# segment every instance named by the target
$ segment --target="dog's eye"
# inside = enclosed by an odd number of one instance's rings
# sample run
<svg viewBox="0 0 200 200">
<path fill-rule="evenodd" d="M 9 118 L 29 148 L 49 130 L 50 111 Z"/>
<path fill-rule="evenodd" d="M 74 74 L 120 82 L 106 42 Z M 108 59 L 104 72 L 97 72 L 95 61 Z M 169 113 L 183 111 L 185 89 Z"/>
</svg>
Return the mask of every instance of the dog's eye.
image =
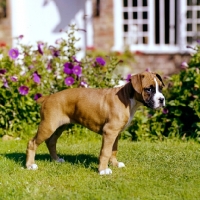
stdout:
<svg viewBox="0 0 200 200">
<path fill-rule="evenodd" d="M 146 88 L 146 90 L 145 88 L 146 92 L 150 93 L 151 91 L 152 93 L 152 88 Z"/>
</svg>

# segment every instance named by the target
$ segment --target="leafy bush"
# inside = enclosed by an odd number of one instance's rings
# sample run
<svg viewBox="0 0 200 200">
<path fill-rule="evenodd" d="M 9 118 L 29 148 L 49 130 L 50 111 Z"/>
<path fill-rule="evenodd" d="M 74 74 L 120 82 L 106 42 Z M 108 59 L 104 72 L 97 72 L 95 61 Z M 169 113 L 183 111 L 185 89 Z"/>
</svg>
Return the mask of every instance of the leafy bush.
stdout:
<svg viewBox="0 0 200 200">
<path fill-rule="evenodd" d="M 67 40 L 62 38 L 56 41 L 55 46 L 48 46 L 48 44 L 41 42 L 37 42 L 37 48 L 28 45 L 24 45 L 20 42 L 23 38 L 22 35 L 17 38 L 18 42 L 18 46 L 9 50 L 4 48 L 0 49 L 0 119 L 0 135 L 9 134 L 22 137 L 34 131 L 39 119 L 39 107 L 34 101 L 41 96 L 56 92 L 67 88 L 80 87 L 111 87 L 117 84 L 120 76 L 113 78 L 112 73 L 119 61 L 111 55 L 105 58 L 99 57 L 94 58 L 88 57 L 83 58 L 81 61 L 78 61 L 75 56 L 79 50 L 76 47 L 77 40 L 74 35 L 75 31 L 79 31 L 73 24 L 67 34 Z"/>
<path fill-rule="evenodd" d="M 166 86 L 163 92 L 166 98 L 166 107 L 155 111 L 154 110 L 150 110 L 144 107 L 139 110 L 136 114 L 133 121 L 132 125 L 128 129 L 124 137 L 127 135 L 127 137 L 131 135 L 132 139 L 142 140 L 143 139 L 149 139 L 151 140 L 162 139 L 165 137 L 173 138 L 176 137 L 180 137 L 183 139 L 186 137 L 191 137 L 196 139 L 200 141 L 200 80 L 200 72 L 199 68 L 200 64 L 200 47 L 198 47 L 196 52 L 193 56 L 188 64 L 185 62 L 182 63 L 180 72 L 170 77 L 165 77 Z"/>
</svg>

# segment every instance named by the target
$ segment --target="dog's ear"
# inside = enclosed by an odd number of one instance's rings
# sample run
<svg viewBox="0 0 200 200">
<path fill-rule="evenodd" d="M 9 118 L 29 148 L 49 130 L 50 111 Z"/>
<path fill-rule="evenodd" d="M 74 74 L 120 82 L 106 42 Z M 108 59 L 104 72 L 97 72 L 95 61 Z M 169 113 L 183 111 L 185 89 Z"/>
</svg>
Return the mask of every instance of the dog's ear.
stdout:
<svg viewBox="0 0 200 200">
<path fill-rule="evenodd" d="M 165 86 L 163 81 L 160 75 L 156 73 L 155 76 L 156 74 L 156 76 L 161 82 L 164 88 L 164 86 Z"/>
<path fill-rule="evenodd" d="M 136 74 L 136 75 L 131 76 L 130 80 L 135 91 L 140 94 L 142 93 L 142 79 L 144 76 L 140 74 Z"/>
</svg>

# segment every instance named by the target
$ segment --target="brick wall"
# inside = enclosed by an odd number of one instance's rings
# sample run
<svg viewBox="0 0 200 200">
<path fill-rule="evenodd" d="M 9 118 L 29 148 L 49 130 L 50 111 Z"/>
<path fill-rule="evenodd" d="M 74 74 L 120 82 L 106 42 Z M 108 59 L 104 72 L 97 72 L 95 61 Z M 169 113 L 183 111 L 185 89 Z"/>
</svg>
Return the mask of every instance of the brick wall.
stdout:
<svg viewBox="0 0 200 200">
<path fill-rule="evenodd" d="M 110 50 L 114 44 L 113 41 L 114 36 L 113 23 L 113 0 L 100 0 L 99 15 L 100 16 L 96 16 L 97 12 L 96 11 L 96 6 L 97 0 L 93 0 L 93 12 L 94 16 L 93 20 L 94 36 L 94 47 L 98 49 L 98 50 L 109 51 L 111 51 Z"/>
<path fill-rule="evenodd" d="M 97 0 L 93 0 L 93 11 L 94 17 L 93 17 L 94 39 L 94 45 L 95 49 L 107 52 L 109 52 L 114 45 L 114 41 L 113 12 L 113 0 L 100 0 L 100 3 L 99 16 L 96 16 L 96 6 Z M 135 73 L 143 71 L 148 68 L 152 71 L 155 71 L 161 73 L 165 75 L 169 75 L 175 73 L 176 73 L 180 70 L 180 66 L 183 61 L 189 61 L 191 55 L 187 54 L 141 54 L 137 54 L 133 57 L 135 58 L 135 62 L 131 63 L 129 67 L 133 70 L 133 73 Z"/>
<path fill-rule="evenodd" d="M 11 46 L 12 41 L 11 34 L 11 20 L 10 13 L 11 15 L 10 10 L 10 2 L 11 1 L 7 0 L 6 5 L 6 17 L 0 18 L 0 46 L 4 46 L 4 44 L 9 45 L 7 46 Z"/>
</svg>

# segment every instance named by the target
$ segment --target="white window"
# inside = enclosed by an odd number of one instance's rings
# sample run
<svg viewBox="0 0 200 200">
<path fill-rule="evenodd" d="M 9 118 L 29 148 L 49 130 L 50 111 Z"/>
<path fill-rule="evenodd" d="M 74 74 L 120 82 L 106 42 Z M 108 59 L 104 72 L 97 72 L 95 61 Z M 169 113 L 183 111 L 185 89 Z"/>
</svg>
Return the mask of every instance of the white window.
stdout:
<svg viewBox="0 0 200 200">
<path fill-rule="evenodd" d="M 192 43 L 195 37 L 198 38 L 200 35 L 198 32 L 200 29 L 200 0 L 113 0 L 114 6 L 114 45 L 113 50 L 121 50 L 127 46 L 133 51 L 141 51 L 145 53 L 171 53 L 186 52 L 187 50 L 186 45 Z"/>
<path fill-rule="evenodd" d="M 187 42 L 188 44 L 192 44 L 196 43 L 197 40 L 200 39 L 200 0 L 187 0 L 187 34 L 186 32 L 187 38 Z"/>
</svg>

